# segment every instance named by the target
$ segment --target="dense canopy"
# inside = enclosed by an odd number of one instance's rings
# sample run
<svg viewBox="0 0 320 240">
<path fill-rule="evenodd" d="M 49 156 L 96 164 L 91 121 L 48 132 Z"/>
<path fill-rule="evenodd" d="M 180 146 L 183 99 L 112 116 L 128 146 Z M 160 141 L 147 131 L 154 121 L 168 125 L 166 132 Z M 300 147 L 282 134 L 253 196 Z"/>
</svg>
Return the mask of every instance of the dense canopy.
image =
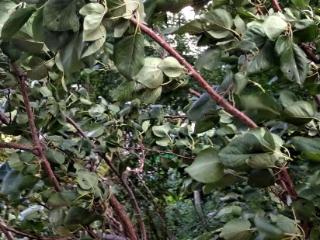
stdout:
<svg viewBox="0 0 320 240">
<path fill-rule="evenodd" d="M 297 0 L 167 0 L 0 0 L 0 239 L 83 239 L 146 240 L 179 239 L 269 240 L 320 239 L 320 37 L 319 33 L 320 9 L 317 1 Z"/>
</svg>

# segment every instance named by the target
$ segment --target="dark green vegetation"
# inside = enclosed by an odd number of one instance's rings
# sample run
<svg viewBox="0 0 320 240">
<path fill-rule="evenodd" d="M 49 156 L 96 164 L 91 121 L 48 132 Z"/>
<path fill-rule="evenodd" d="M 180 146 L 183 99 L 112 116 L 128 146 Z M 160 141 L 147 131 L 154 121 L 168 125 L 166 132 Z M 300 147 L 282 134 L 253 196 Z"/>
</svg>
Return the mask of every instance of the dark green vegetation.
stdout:
<svg viewBox="0 0 320 240">
<path fill-rule="evenodd" d="M 78 0 L 0 0 L 0 129 L 1 133 L 0 198 L 0 223 L 1 239 L 118 239 L 182 239 L 269 240 L 320 239 L 320 89 L 319 64 L 320 38 L 319 34 L 320 12 L 318 2 L 304 0 L 274 1 L 219 0 L 215 1 L 187 0 L 164 1 L 160 0 L 102 0 L 98 1 Z M 196 11 L 194 20 L 188 21 L 179 12 L 184 6 L 192 6 Z M 170 46 L 174 47 L 206 78 L 206 83 Z M 149 29 L 143 24 L 144 19 L 148 23 Z M 226 103 L 217 93 L 232 104 Z"/>
</svg>

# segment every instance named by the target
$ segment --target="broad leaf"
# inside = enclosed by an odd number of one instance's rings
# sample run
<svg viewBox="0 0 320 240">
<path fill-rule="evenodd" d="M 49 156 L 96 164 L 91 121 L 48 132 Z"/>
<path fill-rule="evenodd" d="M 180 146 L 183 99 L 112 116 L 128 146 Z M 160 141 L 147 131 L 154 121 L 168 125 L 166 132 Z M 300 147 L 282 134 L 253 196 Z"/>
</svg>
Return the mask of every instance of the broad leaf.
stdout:
<svg viewBox="0 0 320 240">
<path fill-rule="evenodd" d="M 220 237 L 224 238 L 226 240 L 249 240 L 251 237 L 251 231 L 250 226 L 251 228 L 251 224 L 248 220 L 242 219 L 234 219 L 228 222 L 224 225 L 220 234 Z"/>
<path fill-rule="evenodd" d="M 8 39 L 12 37 L 16 32 L 20 30 L 20 29 L 28 20 L 35 11 L 36 9 L 33 7 L 29 7 L 25 8 L 20 8 L 16 10 L 16 11 L 12 13 L 4 24 L 1 31 L 1 38 L 6 39 Z"/>
<path fill-rule="evenodd" d="M 144 64 L 144 37 L 140 34 L 134 34 L 136 35 L 127 36 L 117 41 L 114 47 L 114 61 L 120 73 L 124 75 L 127 78 L 131 79 L 139 73 Z"/>
<path fill-rule="evenodd" d="M 281 18 L 280 16 L 274 15 L 270 15 L 272 16 L 267 17 L 263 24 L 263 30 L 270 40 L 274 40 L 283 32 L 287 29 L 288 25 L 286 21 Z"/>
<path fill-rule="evenodd" d="M 320 161 L 320 138 L 313 138 L 299 137 L 295 137 L 291 139 L 292 144 L 293 144 L 297 151 L 301 152 L 301 156 L 303 159 L 315 161 Z"/>
<path fill-rule="evenodd" d="M 164 73 L 166 75 L 169 77 L 173 77 L 172 78 L 181 76 L 183 74 L 184 70 L 183 66 L 174 58 L 172 57 L 166 57 L 166 58 L 162 60 L 159 64 L 159 67 Z"/>
<path fill-rule="evenodd" d="M 163 81 L 163 74 L 159 66 L 162 60 L 159 58 L 153 58 L 149 57 L 145 59 L 145 63 L 143 67 L 139 72 L 134 78 L 136 80 L 145 86 L 151 89 L 153 89 L 157 88 L 162 85 Z"/>
<path fill-rule="evenodd" d="M 254 167 L 254 163 L 259 162 L 259 168 L 264 165 L 266 166 L 275 165 L 275 161 L 274 163 L 270 162 L 270 159 L 274 159 L 276 162 L 276 158 L 271 158 L 271 156 L 266 158 L 266 154 L 272 155 L 276 152 L 278 152 L 282 143 L 276 135 L 271 134 L 263 129 L 256 129 L 258 130 L 253 130 L 234 139 L 225 147 L 219 152 L 220 161 L 227 167 L 235 168 L 242 167 L 249 163 L 251 163 Z M 259 160 L 255 160 L 258 156 Z M 265 159 L 265 162 L 262 160 Z M 250 160 L 250 158 L 254 158 Z"/>
<path fill-rule="evenodd" d="M 56 31 L 64 31 L 71 30 L 75 32 L 77 32 L 78 31 L 80 26 L 79 21 L 76 10 L 76 5 L 77 1 L 73 0 L 50 0 L 45 4 L 43 12 L 44 14 L 43 23 L 49 30 Z"/>
<path fill-rule="evenodd" d="M 224 175 L 224 169 L 222 165 L 219 161 L 219 159 L 216 151 L 212 149 L 207 149 L 200 152 L 194 162 L 190 166 L 185 169 L 188 174 L 193 178 L 198 181 L 204 183 L 212 183 L 220 180 Z"/>
<path fill-rule="evenodd" d="M 280 64 L 281 70 L 286 77 L 288 79 L 297 83 L 301 85 L 303 84 L 306 78 L 308 70 L 308 60 L 305 54 L 301 48 L 289 39 L 284 37 L 280 37 L 276 43 L 276 48 L 275 48 L 277 52 L 280 57 Z"/>
</svg>

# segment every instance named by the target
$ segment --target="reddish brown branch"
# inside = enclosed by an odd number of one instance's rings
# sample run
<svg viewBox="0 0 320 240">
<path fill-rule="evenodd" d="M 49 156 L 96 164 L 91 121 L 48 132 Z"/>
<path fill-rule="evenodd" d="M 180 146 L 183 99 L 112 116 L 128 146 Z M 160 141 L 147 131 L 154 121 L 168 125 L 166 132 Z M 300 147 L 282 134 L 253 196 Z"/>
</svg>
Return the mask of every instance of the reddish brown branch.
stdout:
<svg viewBox="0 0 320 240">
<path fill-rule="evenodd" d="M 131 240 L 138 240 L 138 238 L 134 227 L 131 221 L 128 217 L 123 207 L 119 202 L 114 195 L 111 195 L 110 199 L 110 203 L 117 216 L 121 222 L 124 228 L 125 233 L 127 237 Z"/>
<path fill-rule="evenodd" d="M 281 12 L 282 10 L 282 9 L 279 2 L 277 1 L 279 0 L 271 0 L 272 2 L 272 6 L 275 12 Z"/>
<path fill-rule="evenodd" d="M 305 53 L 308 58 L 309 59 L 315 63 L 319 63 L 320 59 L 319 60 L 319 56 L 316 55 L 313 48 L 309 45 L 306 43 L 301 43 L 300 46 Z"/>
<path fill-rule="evenodd" d="M 256 128 L 258 127 L 254 121 L 245 114 L 236 108 L 220 95 L 216 92 L 204 78 L 197 72 L 193 66 L 172 47 L 162 37 L 157 34 L 151 29 L 145 25 L 137 21 L 136 19 L 132 18 L 131 20 L 133 24 L 140 28 L 142 32 L 143 32 L 153 39 L 171 55 L 175 58 L 187 69 L 189 73 L 209 95 L 210 97 L 226 111 L 232 115 L 246 125 L 251 128 Z"/>
<path fill-rule="evenodd" d="M 47 174 L 56 191 L 60 191 L 61 189 L 60 184 L 55 175 L 51 167 L 49 162 L 46 157 L 44 153 L 43 147 L 40 140 L 38 135 L 38 131 L 35 124 L 34 114 L 31 107 L 29 97 L 28 98 L 27 84 L 26 86 L 27 77 L 26 73 L 24 71 L 14 64 L 12 64 L 13 73 L 15 74 L 19 83 L 20 89 L 23 99 L 25 107 L 29 122 L 29 127 L 30 129 L 34 147 L 37 151 L 38 153 L 38 157 L 40 162 Z"/>
<path fill-rule="evenodd" d="M 34 150 L 33 146 L 30 146 L 16 143 L 10 142 L 11 143 L 4 142 L 0 142 L 0 148 L 16 149 L 19 150 L 29 151 L 33 152 Z"/>
</svg>

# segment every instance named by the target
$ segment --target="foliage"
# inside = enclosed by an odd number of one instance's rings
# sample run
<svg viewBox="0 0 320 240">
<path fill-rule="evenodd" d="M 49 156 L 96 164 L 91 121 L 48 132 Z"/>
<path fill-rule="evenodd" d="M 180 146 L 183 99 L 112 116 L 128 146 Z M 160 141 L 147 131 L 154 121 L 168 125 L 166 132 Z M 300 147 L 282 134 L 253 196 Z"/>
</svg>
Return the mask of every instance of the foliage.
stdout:
<svg viewBox="0 0 320 240">
<path fill-rule="evenodd" d="M 26 237 L 40 239 L 47 238 L 107 239 L 107 235 L 139 239 L 171 239 L 271 239 L 320 239 L 319 163 L 320 159 L 319 68 L 319 10 L 312 1 L 282 1 L 280 10 L 273 2 L 247 1 L 170 1 L 112 0 L 97 1 L 75 0 L 44 0 L 22 1 L 0 0 L 0 38 L 1 132 L 15 140 L 0 142 L 5 160 L 0 167 L 1 228 L 4 236 L 10 239 Z M 196 76 L 185 59 L 195 65 L 215 91 L 231 102 L 231 111 L 220 106 L 221 102 L 214 102 L 209 94 L 195 84 L 191 76 Z M 177 13 L 185 6 L 192 6 L 196 11 L 195 19 L 186 21 L 166 11 Z M 178 48 L 185 57 L 169 56 L 159 45 L 171 51 L 165 39 Z M 249 129 L 244 118 L 234 114 L 236 108 L 241 110 L 259 126 L 254 129 Z M 144 19 L 165 38 L 155 43 L 157 33 L 143 31 Z M 195 97 L 187 91 L 191 88 L 201 92 Z"/>
</svg>

